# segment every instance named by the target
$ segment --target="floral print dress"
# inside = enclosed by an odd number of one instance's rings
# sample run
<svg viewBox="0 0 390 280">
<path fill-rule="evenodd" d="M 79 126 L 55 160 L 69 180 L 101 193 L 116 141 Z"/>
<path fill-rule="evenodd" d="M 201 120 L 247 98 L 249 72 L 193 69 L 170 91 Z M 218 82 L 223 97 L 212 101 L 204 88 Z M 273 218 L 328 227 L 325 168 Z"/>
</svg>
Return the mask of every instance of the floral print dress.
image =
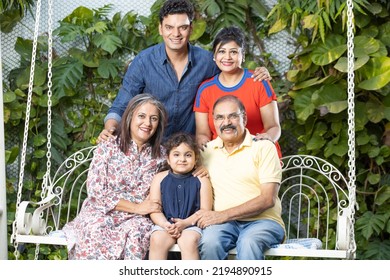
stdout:
<svg viewBox="0 0 390 280">
<path fill-rule="evenodd" d="M 136 203 L 144 201 L 148 196 L 151 182 L 158 168 L 165 159 L 164 152 L 160 158 L 152 159 L 151 154 L 151 145 L 145 144 L 139 152 L 136 145 L 133 141 L 128 152 L 124 154 L 113 138 L 100 144 L 95 151 L 88 175 L 87 184 L 88 196 L 83 203 L 83 207 L 76 218 L 64 226 L 63 230 L 68 240 L 68 259 L 130 259 L 135 260 L 144 259 L 149 247 L 150 230 L 153 224 L 148 216 L 113 210 L 121 198 Z"/>
</svg>

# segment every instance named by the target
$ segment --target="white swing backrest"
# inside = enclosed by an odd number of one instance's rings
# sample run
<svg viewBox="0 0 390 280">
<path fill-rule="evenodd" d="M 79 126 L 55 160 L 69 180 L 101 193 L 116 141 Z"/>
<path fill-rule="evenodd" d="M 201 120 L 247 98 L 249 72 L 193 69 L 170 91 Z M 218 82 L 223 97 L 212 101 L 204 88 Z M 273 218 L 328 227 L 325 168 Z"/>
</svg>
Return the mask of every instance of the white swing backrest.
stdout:
<svg viewBox="0 0 390 280">
<path fill-rule="evenodd" d="M 55 204 L 46 210 L 46 224 L 56 230 L 61 229 L 63 225 L 71 220 L 80 212 L 83 200 L 87 197 L 86 182 L 90 163 L 93 157 L 93 153 L 96 147 L 95 145 L 90 147 L 84 148 L 76 152 L 67 158 L 60 166 L 54 174 L 51 187 L 48 191 L 48 196 L 52 197 L 51 202 Z M 52 218 L 53 225 L 49 222 Z"/>
<path fill-rule="evenodd" d="M 279 195 L 282 205 L 282 215 L 286 228 L 286 239 L 315 238 L 322 241 L 322 249 L 336 249 L 338 240 L 337 227 L 338 217 L 343 214 L 345 208 L 349 207 L 347 182 L 343 175 L 332 165 L 324 160 L 314 156 L 304 155 L 292 155 L 283 158 L 283 175 Z"/>
</svg>

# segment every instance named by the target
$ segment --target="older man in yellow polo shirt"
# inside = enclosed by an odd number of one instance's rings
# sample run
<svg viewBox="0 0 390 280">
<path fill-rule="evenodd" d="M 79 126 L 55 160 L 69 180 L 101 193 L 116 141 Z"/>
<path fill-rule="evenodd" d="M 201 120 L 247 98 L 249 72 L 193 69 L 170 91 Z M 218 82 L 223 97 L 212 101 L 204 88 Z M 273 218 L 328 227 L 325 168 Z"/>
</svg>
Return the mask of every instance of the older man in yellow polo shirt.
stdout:
<svg viewBox="0 0 390 280">
<path fill-rule="evenodd" d="M 227 95 L 217 100 L 213 109 L 213 117 L 218 136 L 215 140 L 208 142 L 202 153 L 203 163 L 209 171 L 214 193 L 214 211 L 197 211 L 198 219 L 198 226 L 204 229 L 200 244 L 200 251 L 201 259 L 227 259 L 228 251 L 236 247 L 237 253 L 237 259 L 249 260 L 264 259 L 264 252 L 274 245 L 280 244 L 283 240 L 285 235 L 285 229 L 281 214 L 281 204 L 278 196 L 279 186 L 281 179 L 281 164 L 274 143 L 268 140 L 255 141 L 253 135 L 245 128 L 247 120 L 245 108 L 241 101 L 235 96 Z"/>
</svg>

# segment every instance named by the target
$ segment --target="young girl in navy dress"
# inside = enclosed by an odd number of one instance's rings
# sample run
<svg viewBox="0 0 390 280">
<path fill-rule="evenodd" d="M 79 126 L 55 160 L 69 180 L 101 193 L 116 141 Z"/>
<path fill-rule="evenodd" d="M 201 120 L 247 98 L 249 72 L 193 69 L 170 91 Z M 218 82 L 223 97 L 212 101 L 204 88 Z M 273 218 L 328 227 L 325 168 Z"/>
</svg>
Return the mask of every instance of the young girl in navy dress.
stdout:
<svg viewBox="0 0 390 280">
<path fill-rule="evenodd" d="M 150 200 L 162 203 L 162 212 L 158 213 L 152 213 L 150 216 L 155 225 L 152 230 L 149 259 L 153 260 L 160 259 L 167 259 L 169 249 L 177 242 L 180 248 L 182 259 L 190 260 L 199 259 L 198 242 L 202 234 L 202 230 L 196 226 L 197 218 L 195 213 L 200 209 L 212 210 L 212 193 L 211 184 L 208 177 L 195 177 L 191 174 L 195 168 L 200 165 L 200 154 L 199 149 L 193 136 L 185 133 L 177 133 L 170 137 L 165 146 L 167 150 L 167 162 L 169 169 L 156 174 L 151 185 Z"/>
</svg>

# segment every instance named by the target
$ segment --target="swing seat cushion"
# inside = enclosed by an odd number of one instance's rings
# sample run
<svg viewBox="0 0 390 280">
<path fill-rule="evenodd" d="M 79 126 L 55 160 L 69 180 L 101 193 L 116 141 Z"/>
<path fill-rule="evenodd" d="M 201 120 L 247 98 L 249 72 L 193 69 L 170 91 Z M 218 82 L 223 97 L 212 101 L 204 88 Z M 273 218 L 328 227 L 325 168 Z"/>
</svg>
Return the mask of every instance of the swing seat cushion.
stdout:
<svg viewBox="0 0 390 280">
<path fill-rule="evenodd" d="M 285 243 L 274 246 L 271 248 L 295 249 L 322 249 L 322 241 L 316 238 L 299 238 L 297 239 L 286 239 Z"/>
</svg>

